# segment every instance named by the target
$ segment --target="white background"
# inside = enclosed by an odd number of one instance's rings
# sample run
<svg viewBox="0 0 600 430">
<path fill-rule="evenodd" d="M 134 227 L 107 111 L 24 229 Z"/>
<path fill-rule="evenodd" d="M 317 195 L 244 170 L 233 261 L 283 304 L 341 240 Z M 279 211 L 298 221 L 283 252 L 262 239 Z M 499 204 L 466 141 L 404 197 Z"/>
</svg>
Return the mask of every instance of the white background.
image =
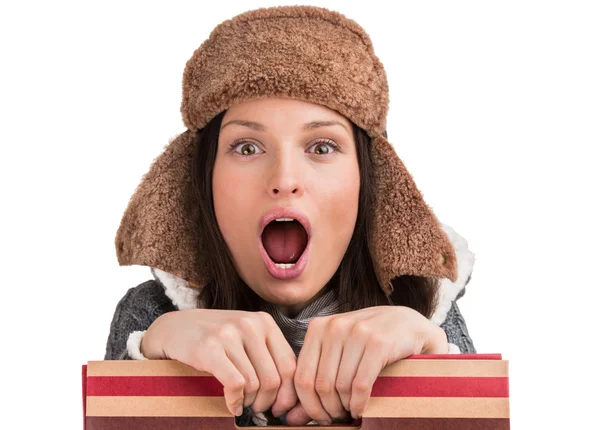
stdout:
<svg viewBox="0 0 600 430">
<path fill-rule="evenodd" d="M 460 305 L 478 352 L 499 352 L 510 361 L 511 424 L 513 429 L 589 427 L 596 416 L 598 331 L 596 325 L 600 233 L 598 223 L 600 116 L 600 16 L 598 2 L 564 1 L 463 1 L 379 2 L 368 0 L 307 2 L 339 11 L 361 24 L 373 40 L 375 51 L 386 67 L 390 88 L 389 137 L 438 218 L 467 239 L 476 259 L 472 280 Z M 102 358 L 114 308 L 127 289 L 151 278 L 148 268 L 118 266 L 113 241 L 122 213 L 142 176 L 170 139 L 185 130 L 180 116 L 181 78 L 186 61 L 217 24 L 249 9 L 288 2 L 143 2 L 40 2 L 3 2 L 0 8 L 0 187 L 0 259 L 2 295 L 2 418 L 18 420 L 10 428 L 81 428 L 80 365 Z"/>
</svg>

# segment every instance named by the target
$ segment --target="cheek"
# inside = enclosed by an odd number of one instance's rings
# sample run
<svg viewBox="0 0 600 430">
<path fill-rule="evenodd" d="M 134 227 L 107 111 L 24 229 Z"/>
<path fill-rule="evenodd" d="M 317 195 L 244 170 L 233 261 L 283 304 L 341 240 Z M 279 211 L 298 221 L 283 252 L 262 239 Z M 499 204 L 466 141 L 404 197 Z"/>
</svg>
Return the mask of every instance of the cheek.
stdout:
<svg viewBox="0 0 600 430">
<path fill-rule="evenodd" d="M 233 250 L 236 244 L 232 242 L 233 238 L 239 237 L 239 232 L 247 229 L 249 220 L 242 215 L 249 212 L 249 205 L 253 200 L 249 194 L 251 191 L 246 187 L 239 185 L 248 183 L 246 178 L 240 177 L 239 169 L 233 169 L 216 161 L 212 181 L 213 200 L 217 222 L 220 229 L 229 248 Z"/>
<path fill-rule="evenodd" d="M 360 179 L 358 165 L 349 165 L 344 168 L 339 170 L 335 176 L 324 183 L 320 195 L 320 201 L 319 205 L 322 216 L 318 217 L 328 226 L 328 228 L 333 240 L 345 246 L 348 244 L 355 227 L 358 210 L 358 204 L 360 188 Z"/>
</svg>

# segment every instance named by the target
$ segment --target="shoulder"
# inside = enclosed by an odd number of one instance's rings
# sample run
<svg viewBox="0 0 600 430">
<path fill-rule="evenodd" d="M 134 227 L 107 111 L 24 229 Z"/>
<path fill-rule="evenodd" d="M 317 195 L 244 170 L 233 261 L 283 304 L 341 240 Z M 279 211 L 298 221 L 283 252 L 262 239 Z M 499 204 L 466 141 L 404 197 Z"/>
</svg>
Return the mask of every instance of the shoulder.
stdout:
<svg viewBox="0 0 600 430">
<path fill-rule="evenodd" d="M 156 318 L 165 313 L 177 310 L 171 301 L 166 295 L 163 286 L 155 280 L 148 280 L 128 290 L 118 303 L 114 312 L 106 345 L 105 360 L 122 359 L 127 359 L 126 347 L 127 341 L 131 333 L 145 330 L 151 325 Z"/>
<path fill-rule="evenodd" d="M 122 299 L 118 303 L 117 308 L 120 312 L 131 310 L 144 310 L 150 313 L 162 313 L 168 311 L 177 310 L 173 303 L 166 294 L 163 286 L 155 280 L 149 280 L 129 289 Z"/>
</svg>

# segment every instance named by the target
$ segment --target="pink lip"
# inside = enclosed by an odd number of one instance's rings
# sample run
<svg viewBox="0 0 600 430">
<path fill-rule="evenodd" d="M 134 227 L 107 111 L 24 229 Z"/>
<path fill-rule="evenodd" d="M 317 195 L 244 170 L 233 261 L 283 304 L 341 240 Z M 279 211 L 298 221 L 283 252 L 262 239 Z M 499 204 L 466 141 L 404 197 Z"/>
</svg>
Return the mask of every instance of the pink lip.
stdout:
<svg viewBox="0 0 600 430">
<path fill-rule="evenodd" d="M 311 243 L 311 227 L 309 219 L 302 212 L 297 209 L 291 208 L 278 207 L 270 210 L 264 214 L 259 223 L 258 234 L 258 239 L 261 255 L 268 272 L 275 278 L 282 280 L 287 280 L 299 277 L 303 272 L 307 264 L 309 251 Z M 284 268 L 276 266 L 267 253 L 262 242 L 262 234 L 265 228 L 269 223 L 278 218 L 293 218 L 302 224 L 306 231 L 308 236 L 307 246 L 298 260 L 292 268 Z"/>
</svg>

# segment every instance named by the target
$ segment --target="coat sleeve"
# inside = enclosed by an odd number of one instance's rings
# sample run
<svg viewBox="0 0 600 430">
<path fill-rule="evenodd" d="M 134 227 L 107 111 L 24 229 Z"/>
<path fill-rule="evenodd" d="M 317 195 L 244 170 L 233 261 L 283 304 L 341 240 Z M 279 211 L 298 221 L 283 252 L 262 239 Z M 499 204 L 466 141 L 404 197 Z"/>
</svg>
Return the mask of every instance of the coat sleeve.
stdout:
<svg viewBox="0 0 600 430">
<path fill-rule="evenodd" d="M 146 330 L 160 315 L 177 309 L 166 295 L 163 287 L 154 280 L 150 280 L 130 289 L 118 303 L 115 310 L 111 324 L 107 342 L 104 360 L 127 360 L 131 359 L 127 352 L 127 341 L 131 333 Z"/>
<path fill-rule="evenodd" d="M 465 320 L 459 309 L 457 302 L 465 293 L 465 289 L 464 287 L 453 301 L 444 321 L 441 326 L 447 334 L 448 342 L 458 346 L 461 353 L 477 353 L 467 328 Z M 470 280 L 470 276 L 467 282 Z"/>
</svg>

